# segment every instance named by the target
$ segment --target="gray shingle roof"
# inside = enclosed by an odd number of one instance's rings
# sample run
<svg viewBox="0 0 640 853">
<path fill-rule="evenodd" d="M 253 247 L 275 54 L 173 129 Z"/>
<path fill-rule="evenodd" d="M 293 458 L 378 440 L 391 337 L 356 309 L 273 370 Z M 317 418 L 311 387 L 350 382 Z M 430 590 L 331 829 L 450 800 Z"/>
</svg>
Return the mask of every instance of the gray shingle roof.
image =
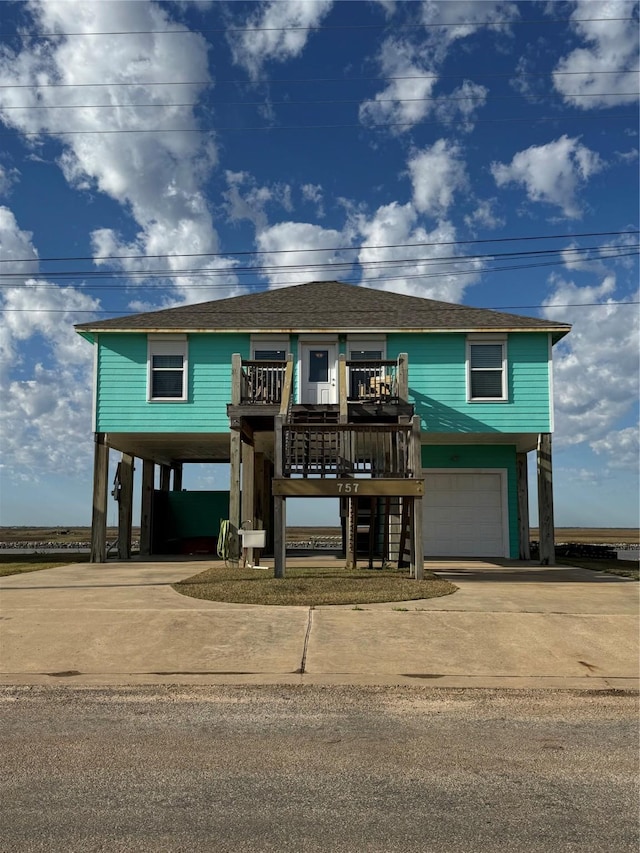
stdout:
<svg viewBox="0 0 640 853">
<path fill-rule="evenodd" d="M 80 324 L 75 327 L 79 332 L 194 332 L 198 331 L 291 332 L 309 332 L 468 331 L 552 331 L 557 340 L 571 329 L 567 324 L 394 293 L 335 281 L 316 281 L 300 285 L 258 292 L 220 300 Z"/>
</svg>

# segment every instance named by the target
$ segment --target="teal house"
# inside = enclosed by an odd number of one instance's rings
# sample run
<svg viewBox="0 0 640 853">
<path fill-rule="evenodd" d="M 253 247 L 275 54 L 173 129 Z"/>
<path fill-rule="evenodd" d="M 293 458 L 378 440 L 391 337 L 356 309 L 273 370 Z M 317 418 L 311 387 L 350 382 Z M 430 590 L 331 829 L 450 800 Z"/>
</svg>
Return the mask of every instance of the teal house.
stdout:
<svg viewBox="0 0 640 853">
<path fill-rule="evenodd" d="M 318 281 L 226 299 L 77 325 L 76 330 L 95 347 L 94 413 L 95 452 L 92 560 L 105 560 L 108 449 L 118 451 L 119 551 L 125 558 L 129 553 L 134 459 L 142 473 L 141 552 L 150 554 L 177 547 L 185 535 L 205 541 L 216 535 L 220 514 L 230 520 L 232 529 L 264 530 L 265 546 L 275 553 L 276 575 L 284 572 L 287 498 L 338 498 L 346 563 L 365 558 L 397 563 L 406 559 L 420 577 L 423 556 L 529 558 L 527 453 L 537 453 L 541 562 L 553 562 L 553 521 L 551 436 L 553 431 L 552 348 L 570 329 L 569 325 L 330 281 Z M 182 466 L 193 463 L 229 464 L 229 494 L 182 492 Z M 203 519 L 188 531 L 181 519 Z"/>
</svg>

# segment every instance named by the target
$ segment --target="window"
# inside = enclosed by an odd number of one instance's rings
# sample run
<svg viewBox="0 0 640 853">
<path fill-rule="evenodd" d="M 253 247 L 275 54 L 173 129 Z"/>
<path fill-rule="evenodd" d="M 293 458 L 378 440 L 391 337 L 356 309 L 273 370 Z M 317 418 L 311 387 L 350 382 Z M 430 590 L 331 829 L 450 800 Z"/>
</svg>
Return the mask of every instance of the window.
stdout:
<svg viewBox="0 0 640 853">
<path fill-rule="evenodd" d="M 506 400 L 506 342 L 494 340 L 476 341 L 469 339 L 467 357 L 468 379 L 468 400 Z"/>
<path fill-rule="evenodd" d="M 254 360 L 279 361 L 286 361 L 286 351 L 283 349 L 258 349 L 256 348 L 254 352 Z"/>
<path fill-rule="evenodd" d="M 309 352 L 309 372 L 308 381 L 313 383 L 322 382 L 328 382 L 329 378 L 329 353 L 328 349 L 311 349 Z"/>
<path fill-rule="evenodd" d="M 150 339 L 148 347 L 148 363 L 149 367 L 148 388 L 148 399 L 161 401 L 178 400 L 183 401 L 187 399 L 187 340 L 183 337 L 179 339 Z"/>
<path fill-rule="evenodd" d="M 286 361 L 287 353 L 289 350 L 289 341 L 287 337 L 268 337 L 252 336 L 252 360 L 277 361 Z"/>
</svg>

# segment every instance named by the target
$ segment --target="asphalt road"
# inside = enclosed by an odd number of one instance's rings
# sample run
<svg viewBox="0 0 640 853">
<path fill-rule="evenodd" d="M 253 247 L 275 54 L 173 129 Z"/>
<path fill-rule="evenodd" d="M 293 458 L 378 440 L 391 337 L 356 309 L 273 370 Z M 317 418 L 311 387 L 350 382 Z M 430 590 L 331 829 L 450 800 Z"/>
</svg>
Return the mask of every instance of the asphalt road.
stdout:
<svg viewBox="0 0 640 853">
<path fill-rule="evenodd" d="M 1 851 L 54 851 L 62 853 L 114 851 L 235 851 L 402 851 L 406 853 L 490 851 L 567 851 L 621 853 L 638 850 L 638 803 L 637 696 L 630 693 L 470 690 L 422 688 L 287 686 L 183 687 L 1 687 Z"/>
</svg>

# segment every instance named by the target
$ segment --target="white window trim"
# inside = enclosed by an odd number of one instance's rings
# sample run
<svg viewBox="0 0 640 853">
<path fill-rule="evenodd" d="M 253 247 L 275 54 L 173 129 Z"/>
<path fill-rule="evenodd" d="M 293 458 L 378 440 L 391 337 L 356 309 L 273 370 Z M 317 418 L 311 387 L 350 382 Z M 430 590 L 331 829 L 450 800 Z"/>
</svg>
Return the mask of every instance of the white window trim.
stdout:
<svg viewBox="0 0 640 853">
<path fill-rule="evenodd" d="M 289 336 L 273 336 L 263 337 L 259 335 L 251 335 L 251 359 L 255 361 L 255 354 L 256 350 L 285 350 L 285 359 L 291 350 Z"/>
<path fill-rule="evenodd" d="M 156 404 L 161 403 L 177 403 L 188 402 L 189 369 L 188 364 L 188 345 L 187 336 L 183 334 L 168 335 L 150 334 L 148 338 L 147 357 L 147 402 Z M 168 354 L 166 346 L 170 344 L 171 354 L 183 356 L 183 370 L 182 397 L 152 397 L 152 355 L 157 354 Z"/>
<path fill-rule="evenodd" d="M 475 335 L 468 335 L 466 341 L 466 355 L 465 359 L 466 381 L 466 398 L 468 403 L 491 403 L 508 402 L 508 370 L 507 347 L 507 339 L 506 335 L 487 336 Z M 471 344 L 475 345 L 482 344 L 502 344 L 502 395 L 499 397 L 473 397 L 471 394 Z"/>
</svg>

